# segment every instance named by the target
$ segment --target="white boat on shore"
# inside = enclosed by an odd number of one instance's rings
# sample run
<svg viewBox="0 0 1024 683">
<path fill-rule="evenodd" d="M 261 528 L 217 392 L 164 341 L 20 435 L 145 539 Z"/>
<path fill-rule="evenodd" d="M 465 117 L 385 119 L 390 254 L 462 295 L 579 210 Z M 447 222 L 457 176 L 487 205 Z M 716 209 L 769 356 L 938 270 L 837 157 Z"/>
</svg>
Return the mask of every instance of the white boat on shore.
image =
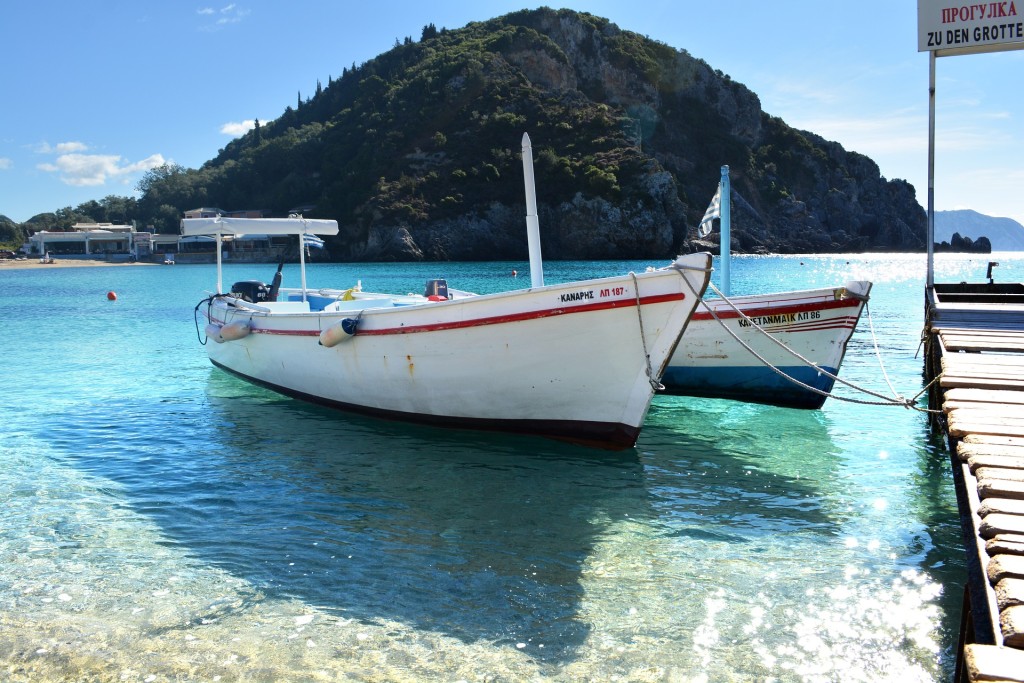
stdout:
<svg viewBox="0 0 1024 683">
<path fill-rule="evenodd" d="M 224 292 L 219 262 L 217 292 L 196 306 L 206 316 L 207 350 L 212 364 L 249 381 L 293 397 L 348 411 L 429 424 L 540 435 L 612 449 L 630 448 L 635 443 L 660 377 L 710 279 L 710 254 L 691 254 L 655 271 L 538 287 L 490 295 L 445 296 L 440 286 L 432 296 L 367 294 L 347 289 L 306 288 L 304 261 L 301 288 L 280 289 L 278 283 L 242 282 Z M 184 235 L 273 234 L 337 234 L 337 222 L 300 219 L 236 219 L 222 217 L 183 220 Z"/>
<path fill-rule="evenodd" d="M 870 293 L 871 282 L 851 281 L 840 287 L 705 300 L 693 314 L 685 339 L 673 355 L 662 379 L 665 393 L 700 397 L 721 398 L 799 408 L 820 408 L 833 386 L 847 347 Z"/>
</svg>

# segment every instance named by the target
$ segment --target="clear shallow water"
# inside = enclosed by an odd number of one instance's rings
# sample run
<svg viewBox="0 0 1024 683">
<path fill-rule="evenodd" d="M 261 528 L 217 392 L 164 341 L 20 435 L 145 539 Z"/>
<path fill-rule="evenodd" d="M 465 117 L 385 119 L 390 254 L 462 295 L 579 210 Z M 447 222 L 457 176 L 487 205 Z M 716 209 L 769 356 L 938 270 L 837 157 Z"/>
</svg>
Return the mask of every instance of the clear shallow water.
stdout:
<svg viewBox="0 0 1024 683">
<path fill-rule="evenodd" d="M 636 449 L 618 455 L 537 439 L 426 428 L 333 413 L 250 386 L 211 368 L 196 337 L 192 308 L 214 281 L 213 266 L 0 270 L 0 300 L 6 344 L 0 460 L 0 677 L 6 680 L 229 681 L 325 680 L 936 681 L 950 678 L 963 580 L 963 557 L 947 455 L 919 412 L 829 400 L 823 410 L 807 412 L 718 401 L 657 397 Z M 923 314 L 924 257 L 873 255 L 853 257 L 747 257 L 733 259 L 733 293 L 803 288 L 872 279 L 872 322 L 890 380 L 906 396 L 920 391 L 922 361 L 916 355 Z M 529 284 L 527 263 L 313 265 L 310 284 L 418 292 L 427 277 L 446 276 L 453 287 L 487 293 Z M 886 393 L 866 317 L 850 344 L 841 377 Z M 545 263 L 548 282 L 615 273 L 648 263 Z M 937 281 L 982 280 L 988 257 L 938 256 Z M 1024 281 L 1024 255 L 998 254 L 997 280 Z M 224 280 L 270 279 L 272 266 L 231 265 Z M 297 267 L 287 267 L 285 283 L 298 283 Z"/>
</svg>

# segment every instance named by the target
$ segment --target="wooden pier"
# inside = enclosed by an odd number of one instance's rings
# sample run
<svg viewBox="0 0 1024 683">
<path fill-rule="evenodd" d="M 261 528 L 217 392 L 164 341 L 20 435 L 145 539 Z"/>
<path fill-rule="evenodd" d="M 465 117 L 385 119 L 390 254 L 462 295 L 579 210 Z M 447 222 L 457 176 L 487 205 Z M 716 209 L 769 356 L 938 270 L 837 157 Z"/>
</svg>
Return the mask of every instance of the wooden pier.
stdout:
<svg viewBox="0 0 1024 683">
<path fill-rule="evenodd" d="M 926 378 L 931 384 L 928 403 L 935 413 L 931 424 L 947 436 L 968 562 L 955 681 L 1024 681 L 1024 285 L 990 284 L 935 285 L 926 292 Z"/>
</svg>

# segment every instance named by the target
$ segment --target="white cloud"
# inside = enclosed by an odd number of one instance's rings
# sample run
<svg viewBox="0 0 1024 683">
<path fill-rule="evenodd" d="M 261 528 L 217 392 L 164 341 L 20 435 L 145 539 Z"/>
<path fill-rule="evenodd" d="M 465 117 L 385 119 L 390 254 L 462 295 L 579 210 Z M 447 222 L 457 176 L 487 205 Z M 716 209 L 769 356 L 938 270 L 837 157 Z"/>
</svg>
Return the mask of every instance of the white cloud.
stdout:
<svg viewBox="0 0 1024 683">
<path fill-rule="evenodd" d="M 9 158 L 0 157 L 0 170 L 7 170 L 13 167 L 13 161 Z"/>
<path fill-rule="evenodd" d="M 241 122 L 229 122 L 222 125 L 220 129 L 220 133 L 236 137 L 240 136 L 255 128 L 255 120 L 245 120 Z"/>
<path fill-rule="evenodd" d="M 58 144 L 55 149 L 56 152 L 61 154 L 68 153 L 82 152 L 87 150 L 88 148 L 84 143 L 78 142 L 64 142 Z"/>
<path fill-rule="evenodd" d="M 53 146 L 46 142 L 42 142 L 35 146 L 34 151 L 40 154 L 47 154 L 58 153 L 62 154 L 67 153 L 83 152 L 88 150 L 88 146 L 83 143 L 75 141 L 68 141 L 59 143 Z"/>
<path fill-rule="evenodd" d="M 37 166 L 40 170 L 60 174 L 60 180 L 70 186 L 96 186 L 103 185 L 109 180 L 152 169 L 163 165 L 167 161 L 158 153 L 136 162 L 126 163 L 120 155 L 107 155 L 70 153 L 58 156 L 53 163 L 44 163 Z"/>
<path fill-rule="evenodd" d="M 228 25 L 239 23 L 250 14 L 250 10 L 238 7 L 234 2 L 223 7 L 219 10 L 207 7 L 197 10 L 198 14 L 212 19 L 217 18 L 211 22 L 202 24 L 197 29 L 204 32 L 215 32 L 223 28 Z"/>
</svg>

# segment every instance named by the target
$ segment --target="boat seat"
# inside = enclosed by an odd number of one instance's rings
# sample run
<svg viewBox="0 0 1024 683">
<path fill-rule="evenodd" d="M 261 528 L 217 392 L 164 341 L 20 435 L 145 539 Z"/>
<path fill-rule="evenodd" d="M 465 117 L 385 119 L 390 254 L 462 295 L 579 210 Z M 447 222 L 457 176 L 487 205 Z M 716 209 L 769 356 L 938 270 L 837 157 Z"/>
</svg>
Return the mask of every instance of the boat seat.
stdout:
<svg viewBox="0 0 1024 683">
<path fill-rule="evenodd" d="M 269 302 L 259 302 L 256 306 L 268 309 L 272 312 L 283 313 L 307 313 L 311 311 L 309 302 L 299 301 L 285 301 Z"/>
<path fill-rule="evenodd" d="M 380 298 L 378 299 L 335 300 L 323 308 L 324 312 L 355 311 L 371 308 L 392 307 L 396 304 L 389 298 Z"/>
</svg>

